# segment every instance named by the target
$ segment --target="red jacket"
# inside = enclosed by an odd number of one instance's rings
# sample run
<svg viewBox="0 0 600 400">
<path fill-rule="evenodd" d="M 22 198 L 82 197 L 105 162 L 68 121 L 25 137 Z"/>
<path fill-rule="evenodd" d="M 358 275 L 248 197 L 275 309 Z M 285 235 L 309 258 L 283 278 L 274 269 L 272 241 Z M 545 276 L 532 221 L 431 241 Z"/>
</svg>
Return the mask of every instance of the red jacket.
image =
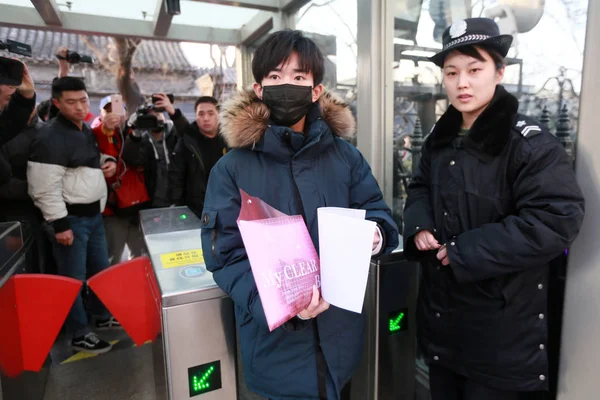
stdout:
<svg viewBox="0 0 600 400">
<path fill-rule="evenodd" d="M 112 189 L 112 185 L 117 182 L 118 176 L 122 173 L 123 169 L 122 162 L 119 157 L 122 144 L 121 138 L 119 132 L 116 130 L 105 129 L 103 123 L 99 123 L 93 130 L 100 152 L 111 156 L 118 160 L 117 173 L 111 178 L 107 178 L 108 194 L 108 200 L 103 215 L 106 216 L 114 215 L 114 210 L 116 201 L 116 197 L 115 193 Z"/>
</svg>

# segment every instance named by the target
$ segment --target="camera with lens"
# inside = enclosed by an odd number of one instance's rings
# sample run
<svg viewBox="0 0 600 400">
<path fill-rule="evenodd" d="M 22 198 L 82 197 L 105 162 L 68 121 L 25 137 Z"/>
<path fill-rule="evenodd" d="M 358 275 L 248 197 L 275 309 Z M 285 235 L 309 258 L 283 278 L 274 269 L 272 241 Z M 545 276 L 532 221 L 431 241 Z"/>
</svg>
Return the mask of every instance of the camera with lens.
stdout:
<svg viewBox="0 0 600 400">
<path fill-rule="evenodd" d="M 131 117 L 128 124 L 130 128 L 137 132 L 148 131 L 159 131 L 165 128 L 165 122 L 157 118 L 157 116 L 152 114 L 151 111 L 157 111 L 153 105 L 145 105 L 137 109 L 135 114 Z"/>
<path fill-rule="evenodd" d="M 13 58 L 0 57 L 0 84 L 15 86 L 21 85 L 23 77 L 24 66 L 20 61 L 12 59 Z M 6 50 L 9 52 L 20 55 L 30 57 L 32 56 L 32 50 L 30 45 L 10 40 L 5 41 L 0 41 L 0 50 Z"/>
<path fill-rule="evenodd" d="M 67 54 L 66 57 L 57 54 L 56 57 L 60 60 L 66 60 L 68 63 L 73 64 L 84 63 L 93 64 L 94 62 L 92 56 L 78 53 L 76 52 L 67 50 Z"/>
</svg>

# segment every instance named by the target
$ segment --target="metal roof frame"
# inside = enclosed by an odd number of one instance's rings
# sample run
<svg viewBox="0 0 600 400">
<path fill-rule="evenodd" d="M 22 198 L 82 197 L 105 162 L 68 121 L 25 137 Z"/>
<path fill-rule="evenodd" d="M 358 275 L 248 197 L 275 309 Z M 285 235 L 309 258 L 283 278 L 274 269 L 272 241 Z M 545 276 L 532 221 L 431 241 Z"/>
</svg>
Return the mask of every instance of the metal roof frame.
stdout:
<svg viewBox="0 0 600 400">
<path fill-rule="evenodd" d="M 71 12 L 61 12 L 55 0 L 30 0 L 34 8 L 11 5 L 0 4 L 0 25 L 25 28 L 40 29 L 77 33 L 141 38 L 148 39 L 208 43 L 239 46 L 249 46 L 258 41 L 270 32 L 291 26 L 291 16 L 311 0 L 192 0 L 192 1 L 261 10 L 256 16 L 238 29 L 226 29 L 203 26 L 195 26 L 172 23 L 173 16 L 168 14 L 163 0 L 156 0 L 156 9 L 152 22 L 126 18 L 112 17 Z"/>
</svg>

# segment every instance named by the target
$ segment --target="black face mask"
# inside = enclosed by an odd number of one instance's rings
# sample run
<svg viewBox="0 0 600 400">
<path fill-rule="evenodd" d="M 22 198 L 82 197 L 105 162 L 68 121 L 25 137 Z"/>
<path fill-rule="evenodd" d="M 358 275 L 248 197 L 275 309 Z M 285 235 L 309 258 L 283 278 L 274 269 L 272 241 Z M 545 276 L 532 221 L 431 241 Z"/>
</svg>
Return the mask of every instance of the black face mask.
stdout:
<svg viewBox="0 0 600 400">
<path fill-rule="evenodd" d="M 271 111 L 271 119 L 278 125 L 286 126 L 290 127 L 297 123 L 307 114 L 312 102 L 312 87 L 289 84 L 282 84 L 284 85 L 266 86 L 263 89 L 263 101 Z"/>
</svg>

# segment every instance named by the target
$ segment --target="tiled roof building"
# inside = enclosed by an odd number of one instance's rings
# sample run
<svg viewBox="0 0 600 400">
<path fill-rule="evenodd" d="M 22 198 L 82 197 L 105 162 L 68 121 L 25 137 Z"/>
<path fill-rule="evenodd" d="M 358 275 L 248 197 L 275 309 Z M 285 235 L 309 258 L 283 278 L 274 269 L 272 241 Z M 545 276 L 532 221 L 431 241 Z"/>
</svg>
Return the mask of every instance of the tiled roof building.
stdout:
<svg viewBox="0 0 600 400">
<path fill-rule="evenodd" d="M 91 111 L 97 114 L 99 101 L 102 97 L 116 92 L 116 81 L 114 69 L 117 60 L 116 47 L 112 37 L 26 29 L 0 27 L 0 40 L 5 41 L 9 39 L 32 45 L 33 58 L 25 60 L 35 80 L 39 101 L 50 97 L 50 86 L 58 70 L 58 61 L 55 56 L 59 47 L 66 46 L 72 51 L 93 56 L 97 61 L 94 65 L 80 64 L 73 66 L 72 75 L 84 77 L 92 105 Z M 211 69 L 199 69 L 190 63 L 178 43 L 169 41 L 142 40 L 135 53 L 133 65 L 136 81 L 145 95 L 160 92 L 174 93 L 177 98 L 176 103 L 189 118 L 193 117 L 193 104 L 200 91 L 196 88 L 196 79 L 207 73 L 211 74 Z M 229 97 L 235 90 L 237 81 L 235 68 L 223 68 L 223 98 Z"/>
</svg>

